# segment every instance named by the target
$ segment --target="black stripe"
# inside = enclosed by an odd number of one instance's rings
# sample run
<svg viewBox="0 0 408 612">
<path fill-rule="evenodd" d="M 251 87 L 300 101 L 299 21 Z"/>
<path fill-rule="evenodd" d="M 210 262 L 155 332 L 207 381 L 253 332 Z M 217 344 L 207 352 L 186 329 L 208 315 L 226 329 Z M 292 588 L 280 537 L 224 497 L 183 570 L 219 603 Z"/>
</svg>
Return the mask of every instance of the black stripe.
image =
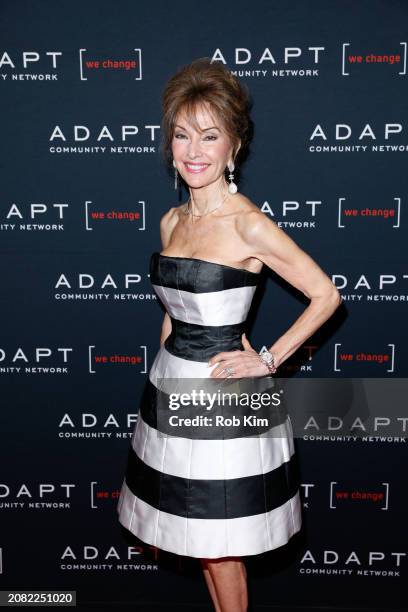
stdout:
<svg viewBox="0 0 408 612">
<path fill-rule="evenodd" d="M 149 265 L 150 281 L 156 285 L 197 293 L 217 292 L 227 289 L 244 287 L 257 285 L 261 275 L 253 272 L 224 265 L 193 258 L 173 258 L 160 256 L 160 252 L 154 252 L 151 256 Z"/>
<path fill-rule="evenodd" d="M 129 454 L 126 476 L 126 483 L 133 494 L 155 508 L 180 517 L 199 519 L 228 519 L 251 516 L 270 511 L 282 505 L 295 495 L 300 485 L 297 458 L 296 454 L 279 467 L 265 474 L 225 480 L 187 479 L 163 473 L 145 464 L 131 448 Z"/>
<path fill-rule="evenodd" d="M 193 387 L 199 392 L 200 388 L 209 393 L 217 393 L 218 386 L 221 393 L 237 393 L 238 398 L 258 393 L 272 396 L 276 391 L 275 381 L 266 377 L 234 379 L 221 381 L 214 379 L 191 379 L 184 381 L 180 379 L 166 379 L 167 387 L 165 392 L 154 385 L 147 376 L 140 404 L 139 413 L 144 422 L 149 426 L 156 430 L 155 435 L 182 437 L 191 439 L 212 440 L 243 438 L 262 434 L 266 436 L 270 429 L 284 424 L 288 417 L 288 412 L 285 400 L 281 395 L 279 405 L 266 403 L 255 410 L 246 405 L 228 405 L 226 399 L 224 404 L 215 402 L 211 409 L 207 410 L 205 405 L 181 405 L 175 410 L 171 410 L 169 406 L 169 391 L 173 388 L 175 393 L 188 393 Z M 197 416 L 208 417 L 212 419 L 207 425 L 201 421 L 198 425 L 187 426 L 178 420 L 174 426 L 169 419 L 175 415 L 179 418 L 193 418 Z M 216 416 L 222 416 L 226 419 L 236 416 L 239 421 L 228 424 L 217 424 Z M 269 435 L 273 437 L 281 437 L 285 434 L 279 429 Z M 252 416 L 266 421 L 245 421 L 244 416 Z"/>
<path fill-rule="evenodd" d="M 171 316 L 172 329 L 170 334 L 166 339 L 164 345 L 167 350 L 172 354 L 183 359 L 201 362 L 205 362 L 220 351 L 245 350 L 240 337 L 245 330 L 245 321 L 239 323 L 214 326 L 209 326 L 184 322 Z"/>
</svg>

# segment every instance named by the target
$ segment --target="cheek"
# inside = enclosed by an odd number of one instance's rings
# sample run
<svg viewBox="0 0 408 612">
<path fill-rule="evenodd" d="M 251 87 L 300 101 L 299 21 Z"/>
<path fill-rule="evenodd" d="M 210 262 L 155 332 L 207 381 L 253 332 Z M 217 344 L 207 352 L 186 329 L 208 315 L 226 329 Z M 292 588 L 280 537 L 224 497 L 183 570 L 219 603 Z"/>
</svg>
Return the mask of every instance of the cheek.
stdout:
<svg viewBox="0 0 408 612">
<path fill-rule="evenodd" d="M 214 148 L 214 154 L 223 162 L 227 159 L 229 151 L 229 145 L 227 142 L 223 142 L 219 141 L 221 142 L 216 142 Z"/>
<path fill-rule="evenodd" d="M 184 158 L 188 146 L 188 142 L 187 138 L 174 138 L 171 142 L 171 148 L 173 155 L 174 159 L 180 158 L 180 157 Z"/>
<path fill-rule="evenodd" d="M 174 159 L 175 158 L 181 155 L 184 150 L 185 146 L 183 140 L 179 139 L 174 139 L 172 142 L 171 148 L 173 155 Z"/>
</svg>

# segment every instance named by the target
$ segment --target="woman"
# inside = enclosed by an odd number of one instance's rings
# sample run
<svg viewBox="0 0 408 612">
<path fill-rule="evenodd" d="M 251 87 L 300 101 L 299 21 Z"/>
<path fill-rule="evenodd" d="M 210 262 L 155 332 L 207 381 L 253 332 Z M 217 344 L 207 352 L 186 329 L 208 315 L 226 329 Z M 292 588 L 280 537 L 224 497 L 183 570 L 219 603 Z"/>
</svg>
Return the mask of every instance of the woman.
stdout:
<svg viewBox="0 0 408 612">
<path fill-rule="evenodd" d="M 118 508 L 120 522 L 142 540 L 168 551 L 199 558 L 216 612 L 236 612 L 248 610 L 246 571 L 241 556 L 258 554 L 285 544 L 301 527 L 300 503 L 298 483 L 291 474 L 294 449 L 290 422 L 285 422 L 285 439 L 271 436 L 265 438 L 228 436 L 223 439 L 206 439 L 203 435 L 160 437 L 155 403 L 162 379 L 174 377 L 240 378 L 269 376 L 313 334 L 335 311 L 341 300 L 339 292 L 322 269 L 244 195 L 238 192 L 234 179 L 235 165 L 245 152 L 250 136 L 249 99 L 246 89 L 223 65 L 202 57 L 183 68 L 168 81 L 163 96 L 163 149 L 166 157 L 173 165 L 176 177 L 181 176 L 191 195 L 186 203 L 172 208 L 161 218 L 160 229 L 163 250 L 151 256 L 150 277 L 154 288 L 166 308 L 158 353 L 149 374 L 148 387 L 154 399 L 141 404 Z M 253 349 L 244 332 L 245 321 L 263 264 L 269 267 L 306 295 L 311 302 L 294 324 L 261 355 Z"/>
</svg>

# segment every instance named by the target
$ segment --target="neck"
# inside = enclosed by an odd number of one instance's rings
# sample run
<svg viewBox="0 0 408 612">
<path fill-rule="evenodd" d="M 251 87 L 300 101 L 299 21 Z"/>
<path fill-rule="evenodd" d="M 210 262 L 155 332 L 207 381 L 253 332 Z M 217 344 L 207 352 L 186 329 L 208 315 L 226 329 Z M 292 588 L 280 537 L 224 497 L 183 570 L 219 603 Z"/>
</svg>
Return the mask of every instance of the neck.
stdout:
<svg viewBox="0 0 408 612">
<path fill-rule="evenodd" d="M 215 207 L 217 204 L 221 203 L 223 196 L 228 189 L 228 184 L 222 175 L 218 180 L 204 187 L 198 188 L 189 188 L 192 209 L 195 214 L 203 214 L 208 210 Z"/>
</svg>

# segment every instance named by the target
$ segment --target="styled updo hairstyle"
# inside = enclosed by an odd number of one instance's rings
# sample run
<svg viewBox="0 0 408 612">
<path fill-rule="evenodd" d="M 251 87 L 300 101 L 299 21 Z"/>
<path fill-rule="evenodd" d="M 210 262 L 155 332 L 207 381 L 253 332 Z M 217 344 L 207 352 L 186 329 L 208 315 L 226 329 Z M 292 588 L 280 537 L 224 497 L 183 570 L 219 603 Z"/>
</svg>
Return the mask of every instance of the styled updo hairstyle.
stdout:
<svg viewBox="0 0 408 612">
<path fill-rule="evenodd" d="M 201 131 L 195 116 L 196 107 L 202 104 L 218 119 L 222 127 L 230 138 L 233 146 L 233 159 L 238 171 L 237 165 L 245 159 L 253 131 L 253 125 L 249 115 L 251 103 L 248 88 L 220 62 L 211 63 L 211 58 L 204 57 L 195 60 L 182 68 L 168 80 L 162 95 L 162 137 L 160 148 L 165 161 L 168 165 L 172 166 L 172 153 L 171 146 L 176 118 L 181 111 L 185 112 L 188 120 L 196 130 Z M 241 145 L 237 154 L 240 139 Z"/>
</svg>

